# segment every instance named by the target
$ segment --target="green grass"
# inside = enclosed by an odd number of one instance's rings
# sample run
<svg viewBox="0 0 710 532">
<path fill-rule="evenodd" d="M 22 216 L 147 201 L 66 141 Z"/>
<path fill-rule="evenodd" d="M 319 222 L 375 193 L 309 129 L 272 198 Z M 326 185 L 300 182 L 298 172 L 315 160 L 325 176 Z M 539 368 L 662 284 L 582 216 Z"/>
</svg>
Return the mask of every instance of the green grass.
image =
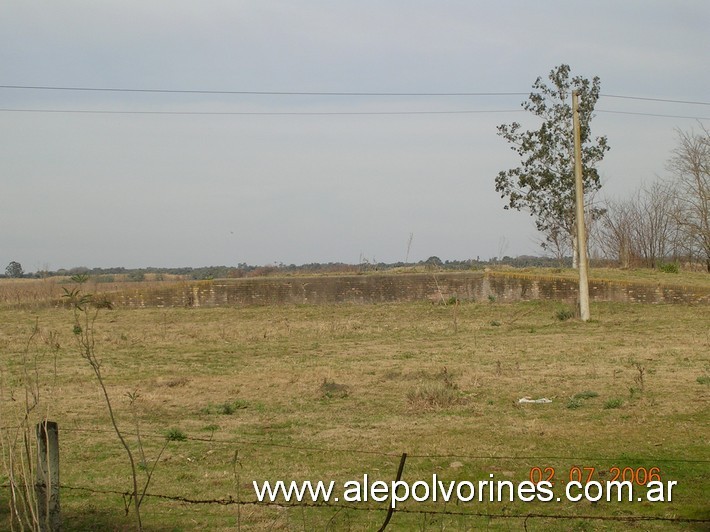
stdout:
<svg viewBox="0 0 710 532">
<path fill-rule="evenodd" d="M 625 283 L 637 283 L 661 285 L 678 285 L 682 286 L 708 288 L 708 273 L 704 271 L 689 271 L 681 270 L 677 274 L 671 275 L 659 269 L 641 268 L 626 269 L 612 268 L 589 268 L 589 279 L 594 280 Z M 505 268 L 501 272 L 513 275 L 529 275 L 533 277 L 546 277 L 578 279 L 577 269 L 567 268 L 554 269 L 550 268 L 523 268 L 519 269 Z"/>
<path fill-rule="evenodd" d="M 186 440 L 169 442 L 155 470 L 149 493 L 200 499 L 254 499 L 252 480 L 313 480 L 394 479 L 401 453 L 408 452 L 403 478 L 411 482 L 438 477 L 445 480 L 529 480 L 532 468 L 554 468 L 557 483 L 569 479 L 574 467 L 594 467 L 597 480 L 608 479 L 612 468 L 660 468 L 661 479 L 678 481 L 671 503 L 473 503 L 454 505 L 408 502 L 404 509 L 517 515 L 546 514 L 609 516 L 631 515 L 710 519 L 705 499 L 710 486 L 707 388 L 701 385 L 710 365 L 710 339 L 706 308 L 676 305 L 592 304 L 592 322 L 556 319 L 557 302 L 497 303 L 487 302 L 458 304 L 455 324 L 450 307 L 428 303 L 191 309 L 119 309 L 100 313 L 96 325 L 96 349 L 120 425 L 136 450 L 135 424 L 127 394 L 139 391 L 135 404 L 147 464 L 152 464 L 172 429 Z M 63 485 L 121 492 L 130 489 L 130 475 L 123 451 L 111 429 L 99 387 L 75 348 L 68 309 L 0 310 L 0 351 L 3 355 L 1 426 L 13 426 L 22 414 L 25 353 L 41 386 L 40 404 L 32 416 L 42 413 L 59 422 Z M 376 530 L 384 519 L 384 511 L 271 507 L 181 503 L 148 497 L 142 509 L 146 530 L 235 530 L 238 522 L 244 530 L 322 529 Z M 131 514 L 125 516 L 122 495 L 62 490 L 64 530 L 131 529 Z M 396 513 L 389 527 L 394 530 L 522 529 L 524 519 Z M 531 518 L 525 523 L 529 530 L 686 529 L 690 525 L 651 521 L 635 523 Z M 551 398 L 551 404 L 517 404 L 524 396 Z M 638 387 L 638 363 L 644 366 L 643 389 L 629 398 L 628 389 Z M 56 379 L 54 354 L 44 339 L 57 330 Z M 8 514 L 0 509 L 0 529 L 8 529 Z M 42 332 L 26 347 L 35 322 Z M 623 398 L 620 408 L 605 406 Z"/>
</svg>

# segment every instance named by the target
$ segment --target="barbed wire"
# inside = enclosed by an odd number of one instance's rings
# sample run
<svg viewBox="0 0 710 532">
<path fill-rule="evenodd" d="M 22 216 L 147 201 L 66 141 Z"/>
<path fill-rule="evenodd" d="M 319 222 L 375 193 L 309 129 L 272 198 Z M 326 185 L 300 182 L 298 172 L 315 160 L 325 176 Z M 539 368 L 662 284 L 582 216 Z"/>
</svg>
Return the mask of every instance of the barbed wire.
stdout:
<svg viewBox="0 0 710 532">
<path fill-rule="evenodd" d="M 704 518 L 625 515 L 613 516 L 591 515 L 576 514 L 572 515 L 537 513 L 499 513 L 445 510 L 404 508 L 394 508 L 394 513 L 437 515 L 446 515 L 464 517 L 476 517 L 514 519 L 572 519 L 627 522 L 642 521 L 652 521 L 694 523 L 710 523 L 710 519 Z M 198 499 L 181 496 L 152 493 L 146 493 L 145 497 L 153 498 L 188 504 L 201 505 L 212 504 L 224 506 L 238 505 L 243 506 L 261 506 L 291 509 L 296 508 L 304 508 L 386 512 L 390 511 L 389 505 L 377 506 L 358 506 L 343 504 L 323 503 L 302 501 L 297 503 L 270 501 L 248 500 L 239 500 L 231 496 L 209 499 Z M 126 490 L 100 489 L 62 484 L 61 489 L 73 491 L 82 491 L 95 494 L 119 495 L 125 498 L 133 494 Z M 10 484 L 0 484 L 1 488 L 9 488 Z"/>
<path fill-rule="evenodd" d="M 542 455 L 474 455 L 463 453 L 439 453 L 435 454 L 417 453 L 407 453 L 409 458 L 427 459 L 431 458 L 446 459 L 497 460 L 524 460 L 528 461 L 539 460 L 593 461 L 602 462 L 616 462 L 620 461 L 633 462 L 647 461 L 677 463 L 710 463 L 710 459 L 694 459 L 626 456 L 620 457 Z M 324 447 L 273 442 L 247 440 L 242 438 L 224 439 L 195 437 L 185 435 L 185 441 L 191 441 L 205 443 L 213 443 L 223 445 L 236 445 L 256 447 L 271 447 L 318 453 L 342 453 L 379 456 L 397 458 L 401 457 L 401 452 L 391 452 L 363 449 Z M 60 429 L 65 432 L 77 432 L 115 434 L 114 430 L 74 428 L 69 427 Z M 166 434 L 141 432 L 141 438 L 166 440 Z"/>
<path fill-rule="evenodd" d="M 468 517 L 516 519 L 573 519 L 626 522 L 651 521 L 693 523 L 709 523 L 710 519 L 698 518 L 630 515 L 616 516 L 548 514 L 542 513 L 499 513 L 405 508 L 394 508 L 394 513 L 429 515 L 446 515 L 464 517 Z M 390 512 L 390 505 L 376 506 L 358 506 L 343 504 L 322 503 L 302 501 L 297 503 L 251 500 L 240 500 L 230 496 L 217 499 L 198 499 L 186 497 L 152 493 L 145 493 L 146 497 L 155 498 L 188 504 L 202 505 L 211 504 L 226 506 L 234 505 L 247 506 L 262 506 L 292 509 L 297 508 L 329 509 L 342 510 Z M 60 489 L 83 491 L 98 494 L 111 494 L 131 497 L 131 491 L 100 489 L 78 486 L 71 486 L 62 484 Z"/>
<path fill-rule="evenodd" d="M 523 460 L 530 461 L 541 460 L 576 461 L 617 462 L 621 461 L 630 462 L 639 462 L 648 461 L 672 463 L 705 464 L 710 464 L 710 459 L 695 459 L 631 456 L 613 457 L 591 456 L 535 455 L 475 455 L 463 453 L 439 453 L 435 454 L 417 453 L 407 453 L 409 458 L 428 459 L 432 458 L 441 459 L 498 460 Z M 271 447 L 318 453 L 340 453 L 368 455 L 396 458 L 401 457 L 401 452 L 391 452 L 361 449 L 324 447 L 273 442 L 246 440 L 242 438 L 226 439 L 194 437 L 185 435 L 184 440 L 205 443 L 211 443 L 223 445 L 237 445 L 255 447 Z M 73 427 L 61 427 L 62 432 L 109 434 L 114 435 L 115 431 L 107 429 L 92 429 Z M 158 433 L 141 433 L 141 438 L 166 440 L 166 435 Z M 15 430 L 25 428 L 20 426 L 2 426 L 0 430 Z"/>
</svg>

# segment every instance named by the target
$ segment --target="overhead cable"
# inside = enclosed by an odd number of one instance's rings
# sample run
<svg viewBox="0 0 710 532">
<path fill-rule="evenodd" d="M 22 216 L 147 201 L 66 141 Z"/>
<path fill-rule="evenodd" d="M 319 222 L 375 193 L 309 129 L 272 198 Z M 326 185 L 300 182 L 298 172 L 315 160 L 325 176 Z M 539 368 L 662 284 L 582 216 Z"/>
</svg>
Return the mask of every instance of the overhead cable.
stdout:
<svg viewBox="0 0 710 532">
<path fill-rule="evenodd" d="M 314 96 L 377 97 L 493 97 L 516 96 L 528 96 L 530 92 L 507 92 L 503 91 L 485 92 L 371 92 L 345 91 L 268 91 L 234 90 L 184 89 L 162 89 L 115 87 L 58 86 L 34 85 L 0 85 L 0 89 L 33 90 L 62 91 L 111 92 L 185 94 L 241 95 L 274 96 Z M 645 101 L 697 105 L 710 105 L 710 102 L 696 101 L 665 98 L 635 96 L 601 93 L 600 97 Z"/>
</svg>

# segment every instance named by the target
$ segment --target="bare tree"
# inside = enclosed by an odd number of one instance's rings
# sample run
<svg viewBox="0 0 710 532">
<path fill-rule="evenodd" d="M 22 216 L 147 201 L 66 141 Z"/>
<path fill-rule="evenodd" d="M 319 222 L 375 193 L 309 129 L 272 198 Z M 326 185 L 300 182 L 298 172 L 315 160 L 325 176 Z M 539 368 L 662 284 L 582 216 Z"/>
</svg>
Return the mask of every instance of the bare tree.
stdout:
<svg viewBox="0 0 710 532">
<path fill-rule="evenodd" d="M 654 268 L 659 262 L 671 257 L 675 260 L 682 251 L 682 236 L 677 222 L 677 207 L 670 188 L 659 180 L 650 185 L 639 188 L 628 200 L 607 201 L 607 210 L 601 221 L 599 241 L 606 257 L 617 259 L 623 267 L 642 265 Z"/>
<path fill-rule="evenodd" d="M 646 266 L 653 268 L 657 266 L 659 262 L 670 256 L 677 259 L 678 253 L 678 227 L 675 222 L 676 216 L 670 189 L 661 182 L 657 181 L 648 187 L 642 188 L 635 199 L 635 213 L 636 221 L 632 235 L 632 245 L 636 248 L 636 252 Z"/>
<path fill-rule="evenodd" d="M 633 207 L 633 202 L 629 200 L 606 200 L 607 209 L 601 220 L 598 234 L 598 244 L 604 256 L 609 259 L 618 261 L 621 267 L 627 268 L 631 266 L 634 255 L 632 248 L 632 233 L 635 217 L 631 211 Z"/>
<path fill-rule="evenodd" d="M 560 225 L 556 224 L 551 224 L 544 230 L 544 239 L 539 239 L 538 241 L 542 248 L 551 254 L 557 260 L 560 267 L 564 267 L 565 258 L 571 256 L 573 249 L 569 233 Z"/>
<path fill-rule="evenodd" d="M 551 222 L 543 232 L 543 237 L 536 241 L 559 262 L 561 268 L 564 264 L 565 259 L 571 256 L 573 269 L 578 267 L 578 254 L 576 238 L 576 223 L 571 224 L 575 234 L 570 234 L 564 226 Z M 599 238 L 599 225 L 606 211 L 606 207 L 599 202 L 596 189 L 585 194 L 585 225 L 587 232 L 587 255 L 591 257 L 590 248 L 600 249 Z"/>
<path fill-rule="evenodd" d="M 690 260 L 696 255 L 705 262 L 707 271 L 710 272 L 710 132 L 701 124 L 701 132 L 677 130 L 678 143 L 668 164 L 668 169 L 675 179 L 672 185 L 673 199 L 676 205 L 675 220 L 682 231 Z"/>
</svg>

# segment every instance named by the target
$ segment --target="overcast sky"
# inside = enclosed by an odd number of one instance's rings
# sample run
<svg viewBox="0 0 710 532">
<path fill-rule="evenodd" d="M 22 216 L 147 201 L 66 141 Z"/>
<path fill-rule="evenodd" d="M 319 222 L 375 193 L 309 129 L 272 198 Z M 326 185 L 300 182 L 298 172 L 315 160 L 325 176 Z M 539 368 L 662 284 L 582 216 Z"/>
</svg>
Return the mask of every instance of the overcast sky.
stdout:
<svg viewBox="0 0 710 532">
<path fill-rule="evenodd" d="M 497 124 L 528 119 L 519 107 L 525 97 L 297 96 L 69 91 L 1 88 L 0 97 L 0 270 L 14 259 L 28 271 L 86 266 L 156 267 L 320 262 L 403 261 L 411 234 L 410 262 L 436 255 L 444 260 L 541 253 L 532 217 L 506 210 L 493 185 L 497 172 L 517 166 L 516 155 L 496 133 Z M 561 63 L 571 64 L 573 75 L 600 76 L 604 94 L 710 102 L 710 4 L 707 0 L 483 1 L 424 0 L 254 1 L 4 1 L 0 3 L 0 85 L 225 91 L 430 93 L 435 92 L 529 92 L 534 81 Z M 709 106 L 602 97 L 592 127 L 593 135 L 607 135 L 611 149 L 600 167 L 606 196 L 625 196 L 641 183 L 662 176 L 678 129 L 698 128 L 697 120 L 602 112 L 617 111 L 705 118 L 708 126 Z M 105 114 L 12 111 L 8 109 L 237 113 L 352 113 L 356 114 Z M 366 112 L 459 111 L 502 111 L 459 114 L 357 114 Z"/>
</svg>

